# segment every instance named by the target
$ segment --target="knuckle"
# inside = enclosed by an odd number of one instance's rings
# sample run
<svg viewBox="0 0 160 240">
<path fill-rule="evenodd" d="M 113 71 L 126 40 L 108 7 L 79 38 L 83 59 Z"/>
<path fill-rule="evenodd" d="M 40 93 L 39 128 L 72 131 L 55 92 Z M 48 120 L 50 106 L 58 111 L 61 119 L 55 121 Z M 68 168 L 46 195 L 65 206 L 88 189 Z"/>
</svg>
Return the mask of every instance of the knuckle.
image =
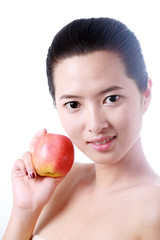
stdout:
<svg viewBox="0 0 160 240">
<path fill-rule="evenodd" d="M 48 131 L 45 129 L 42 130 L 37 132 L 34 137 L 33 139 L 35 139 L 40 138 L 38 137 L 45 133 Z"/>
<path fill-rule="evenodd" d="M 32 156 L 31 152 L 28 151 L 23 154 L 23 158 L 25 163 L 26 169 L 26 174 L 29 175 L 30 178 L 35 178 L 36 176 L 36 172 L 33 165 L 32 160 Z"/>
<path fill-rule="evenodd" d="M 32 168 L 32 157 L 31 152 L 28 151 L 24 153 L 22 157 L 23 161 L 24 161 L 27 168 Z"/>
<path fill-rule="evenodd" d="M 12 171 L 17 171 L 21 169 L 25 169 L 25 165 L 22 159 L 17 159 L 14 163 L 12 169 Z"/>
<path fill-rule="evenodd" d="M 32 140 L 30 144 L 30 152 L 32 153 L 34 150 L 35 145 L 39 137 L 43 134 L 47 132 L 47 130 L 45 129 L 42 130 L 36 133 Z"/>
<path fill-rule="evenodd" d="M 22 158 L 24 161 L 32 159 L 31 158 L 31 152 L 27 151 L 23 154 Z"/>
</svg>

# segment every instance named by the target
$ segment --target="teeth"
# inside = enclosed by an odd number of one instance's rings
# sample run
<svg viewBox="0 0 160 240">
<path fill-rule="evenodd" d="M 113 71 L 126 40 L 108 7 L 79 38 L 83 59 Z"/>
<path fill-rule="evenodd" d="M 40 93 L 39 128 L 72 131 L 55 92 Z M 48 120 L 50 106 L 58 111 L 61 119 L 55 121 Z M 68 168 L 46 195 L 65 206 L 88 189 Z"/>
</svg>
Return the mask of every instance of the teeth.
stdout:
<svg viewBox="0 0 160 240">
<path fill-rule="evenodd" d="M 101 145 L 106 143 L 110 141 L 112 139 L 107 139 L 109 140 L 105 140 L 102 142 L 96 142 L 95 145 Z"/>
</svg>

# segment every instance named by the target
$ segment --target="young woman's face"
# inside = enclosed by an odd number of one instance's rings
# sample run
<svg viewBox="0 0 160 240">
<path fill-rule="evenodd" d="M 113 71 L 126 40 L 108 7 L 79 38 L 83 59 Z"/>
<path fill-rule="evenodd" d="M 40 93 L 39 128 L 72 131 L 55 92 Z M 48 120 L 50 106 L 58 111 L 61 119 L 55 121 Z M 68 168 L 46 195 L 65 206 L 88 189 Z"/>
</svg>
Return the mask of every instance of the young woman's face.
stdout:
<svg viewBox="0 0 160 240">
<path fill-rule="evenodd" d="M 136 142 L 139 136 L 142 122 L 142 117 L 144 110 L 144 97 L 139 91 L 134 81 L 126 76 L 124 67 L 120 59 L 116 54 L 103 51 L 99 51 L 87 55 L 79 56 L 74 56 L 66 59 L 57 64 L 54 77 L 55 85 L 55 96 L 57 109 L 63 126 L 69 136 L 75 145 L 91 159 L 96 162 L 112 164 L 111 163 L 116 162 L 123 158 Z"/>
</svg>

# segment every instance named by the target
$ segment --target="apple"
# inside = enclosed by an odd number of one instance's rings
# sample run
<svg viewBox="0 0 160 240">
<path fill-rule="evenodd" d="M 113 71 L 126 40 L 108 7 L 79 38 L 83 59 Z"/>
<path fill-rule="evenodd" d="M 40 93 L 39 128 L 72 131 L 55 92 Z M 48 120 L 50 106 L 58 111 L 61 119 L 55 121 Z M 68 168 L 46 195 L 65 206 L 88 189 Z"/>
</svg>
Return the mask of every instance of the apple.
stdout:
<svg viewBox="0 0 160 240">
<path fill-rule="evenodd" d="M 40 176 L 59 177 L 65 176 L 68 173 L 72 166 L 74 161 L 74 148 L 72 143 L 70 139 L 64 135 L 48 133 L 44 133 L 36 140 L 32 154 L 32 159 L 34 167 L 36 171 Z"/>
</svg>

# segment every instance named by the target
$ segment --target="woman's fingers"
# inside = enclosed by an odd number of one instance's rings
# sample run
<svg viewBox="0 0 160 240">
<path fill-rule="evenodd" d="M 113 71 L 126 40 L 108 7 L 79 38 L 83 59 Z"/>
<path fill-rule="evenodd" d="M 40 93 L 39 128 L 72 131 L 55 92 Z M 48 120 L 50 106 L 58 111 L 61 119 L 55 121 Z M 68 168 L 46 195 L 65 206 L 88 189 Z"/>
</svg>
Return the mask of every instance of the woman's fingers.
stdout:
<svg viewBox="0 0 160 240">
<path fill-rule="evenodd" d="M 36 172 L 32 163 L 32 156 L 30 152 L 25 152 L 23 155 L 22 159 L 20 159 L 16 160 L 13 166 L 12 171 L 12 175 L 18 177 L 23 177 L 27 175 L 28 175 L 29 178 L 35 178 L 36 176 Z"/>
<path fill-rule="evenodd" d="M 13 175 L 17 177 L 22 177 L 26 176 L 27 172 L 26 171 L 26 167 L 24 161 L 21 159 L 17 159 L 19 160 L 16 160 L 13 166 L 12 171 L 12 177 Z"/>
<path fill-rule="evenodd" d="M 36 133 L 32 140 L 30 144 L 30 151 L 32 154 L 36 143 L 36 142 L 41 135 L 48 132 L 46 131 L 48 130 L 44 129 Z"/>
<path fill-rule="evenodd" d="M 26 170 L 25 170 L 27 175 L 31 178 L 35 178 L 36 176 L 36 172 L 32 163 L 32 157 L 31 152 L 26 152 L 24 153 L 22 158 L 25 165 Z"/>
<path fill-rule="evenodd" d="M 22 177 L 28 175 L 29 178 L 34 178 L 38 175 L 37 174 L 32 162 L 32 153 L 34 149 L 36 142 L 41 135 L 47 132 L 47 130 L 45 129 L 42 130 L 36 133 L 32 141 L 31 142 L 30 147 L 30 151 L 24 153 L 22 159 L 18 159 L 17 162 L 16 160 L 13 166 L 12 172 L 14 175 Z"/>
</svg>

